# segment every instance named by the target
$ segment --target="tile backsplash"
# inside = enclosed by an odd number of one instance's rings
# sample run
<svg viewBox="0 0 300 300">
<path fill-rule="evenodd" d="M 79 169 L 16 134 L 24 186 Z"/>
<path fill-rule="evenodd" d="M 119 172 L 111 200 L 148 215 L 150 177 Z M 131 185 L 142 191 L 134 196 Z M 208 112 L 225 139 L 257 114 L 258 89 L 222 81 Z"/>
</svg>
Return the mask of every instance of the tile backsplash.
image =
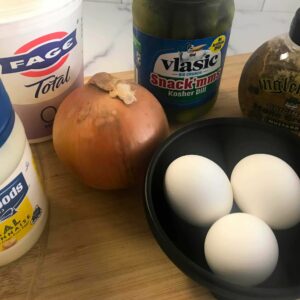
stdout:
<svg viewBox="0 0 300 300">
<path fill-rule="evenodd" d="M 265 0 L 264 7 L 262 8 L 266 11 L 274 11 L 291 12 L 295 12 L 299 7 L 300 9 L 300 0 Z"/>
<path fill-rule="evenodd" d="M 300 0 L 235 0 L 236 8 L 238 10 L 246 10 L 263 11 L 267 11 L 286 12 L 295 12 L 299 7 L 300 9 Z"/>
<path fill-rule="evenodd" d="M 300 0 L 235 0 L 236 8 L 237 10 L 264 11 L 290 12 L 295 12 L 299 7 L 300 9 Z M 98 2 L 123 3 L 129 4 L 132 0 L 85 0 L 83 1 Z"/>
<path fill-rule="evenodd" d="M 235 0 L 235 5 L 237 10 L 244 10 L 261 11 L 263 8 L 265 0 Z"/>
</svg>

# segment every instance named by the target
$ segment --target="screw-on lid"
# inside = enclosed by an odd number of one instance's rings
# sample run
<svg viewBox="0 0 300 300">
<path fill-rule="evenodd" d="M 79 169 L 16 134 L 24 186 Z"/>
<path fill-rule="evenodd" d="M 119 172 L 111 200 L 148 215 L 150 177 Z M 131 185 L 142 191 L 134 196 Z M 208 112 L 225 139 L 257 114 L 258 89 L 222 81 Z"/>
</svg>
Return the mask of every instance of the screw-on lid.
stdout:
<svg viewBox="0 0 300 300">
<path fill-rule="evenodd" d="M 61 0 L 57 1 L 49 0 L 0 0 L 0 24 L 10 23 L 30 18 L 32 18 L 60 9 L 69 4 L 76 1 L 82 1 L 80 0 Z"/>
<path fill-rule="evenodd" d="M 14 125 L 15 119 L 15 114 L 11 103 L 8 95 L 0 78 L 0 147 L 5 143 L 11 133 L 12 130 Z"/>
<path fill-rule="evenodd" d="M 290 37 L 293 42 L 300 46 L 300 8 L 299 8 L 296 13 L 291 25 L 290 30 Z"/>
</svg>

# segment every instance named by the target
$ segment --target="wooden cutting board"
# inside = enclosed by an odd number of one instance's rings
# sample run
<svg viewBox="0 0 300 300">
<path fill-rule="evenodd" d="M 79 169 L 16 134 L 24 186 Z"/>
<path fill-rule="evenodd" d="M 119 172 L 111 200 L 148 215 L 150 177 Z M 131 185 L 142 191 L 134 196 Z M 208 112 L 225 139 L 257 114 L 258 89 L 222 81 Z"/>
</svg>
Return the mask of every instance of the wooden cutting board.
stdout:
<svg viewBox="0 0 300 300">
<path fill-rule="evenodd" d="M 209 300 L 214 299 L 207 289 L 194 282 L 177 269 L 161 250 L 151 234 L 144 215 L 143 204 L 143 187 L 132 190 L 112 192 L 106 192 L 94 190 L 83 185 L 66 170 L 57 158 L 50 141 L 32 146 L 42 177 L 50 205 L 50 215 L 47 227 L 40 240 L 25 256 L 7 266 L 0 268 L 0 300 L 22 299 L 35 300 L 39 299 L 56 300 L 90 300 L 97 299 L 101 300 L 112 299 L 118 300 L 141 299 L 157 300 L 164 299 L 202 299 Z M 214 108 L 205 118 L 222 117 L 236 117 L 241 116 L 238 104 L 237 91 L 238 83 L 243 66 L 249 55 L 241 55 L 227 58 L 218 101 Z M 132 78 L 133 72 L 117 73 L 120 78 Z"/>
</svg>

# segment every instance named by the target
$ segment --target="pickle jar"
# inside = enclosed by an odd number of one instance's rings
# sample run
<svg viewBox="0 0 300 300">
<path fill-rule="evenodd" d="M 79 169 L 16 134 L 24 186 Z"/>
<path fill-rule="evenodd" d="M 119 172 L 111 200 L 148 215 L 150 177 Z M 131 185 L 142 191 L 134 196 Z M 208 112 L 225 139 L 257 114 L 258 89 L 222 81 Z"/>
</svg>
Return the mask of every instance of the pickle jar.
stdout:
<svg viewBox="0 0 300 300">
<path fill-rule="evenodd" d="M 135 73 L 136 81 L 154 94 L 163 106 L 170 121 L 174 123 L 185 123 L 198 118 L 209 111 L 213 106 L 217 97 L 234 14 L 234 0 L 133 0 L 133 34 Z"/>
</svg>

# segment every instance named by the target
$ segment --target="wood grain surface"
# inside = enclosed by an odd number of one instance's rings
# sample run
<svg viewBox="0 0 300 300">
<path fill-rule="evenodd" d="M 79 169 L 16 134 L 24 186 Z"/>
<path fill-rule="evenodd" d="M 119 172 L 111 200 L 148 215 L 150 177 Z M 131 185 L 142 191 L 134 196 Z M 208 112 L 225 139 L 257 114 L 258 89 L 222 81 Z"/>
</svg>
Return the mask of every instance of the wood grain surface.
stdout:
<svg viewBox="0 0 300 300">
<path fill-rule="evenodd" d="M 166 256 L 158 246 L 150 231 L 144 215 L 143 202 L 143 187 L 132 190 L 109 192 L 98 191 L 87 187 L 82 184 L 67 171 L 57 158 L 51 142 L 47 142 L 31 146 L 40 170 L 50 206 L 50 215 L 46 230 L 36 245 L 23 257 L 7 266 L 0 268 L 0 300 L 38 300 L 42 299 L 53 300 L 91 300 L 95 299 L 106 300 L 153 299 L 157 300 L 168 299 L 200 299 L 209 300 L 214 299 L 207 289 L 194 282 L 182 273 Z M 227 58 L 218 100 L 214 108 L 205 118 L 222 117 L 237 117 L 241 115 L 238 103 L 237 91 L 238 83 L 243 66 L 249 55 L 241 55 Z M 120 78 L 132 78 L 133 72 L 117 73 Z"/>
</svg>

